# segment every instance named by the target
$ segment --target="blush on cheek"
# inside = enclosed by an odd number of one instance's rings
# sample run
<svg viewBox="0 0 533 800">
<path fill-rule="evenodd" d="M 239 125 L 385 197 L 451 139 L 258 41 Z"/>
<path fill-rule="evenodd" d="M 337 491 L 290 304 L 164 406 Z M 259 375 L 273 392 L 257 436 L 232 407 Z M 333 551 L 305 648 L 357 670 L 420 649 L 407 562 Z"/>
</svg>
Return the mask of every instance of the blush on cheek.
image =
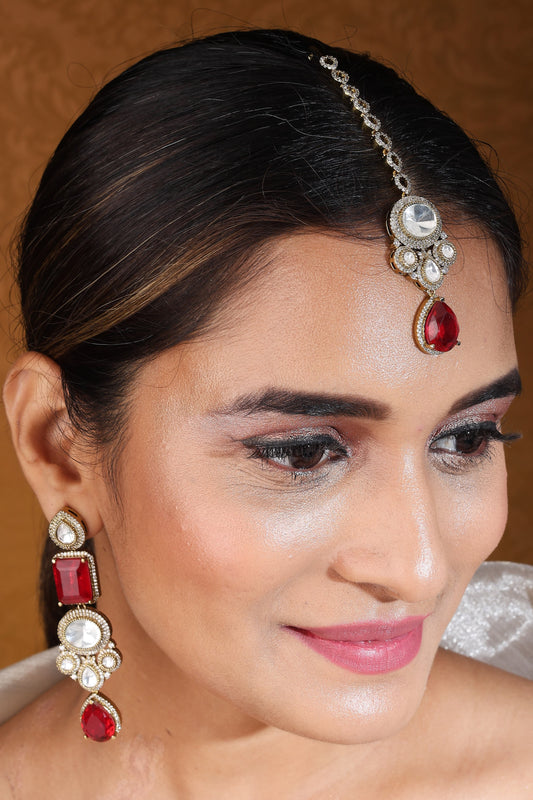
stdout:
<svg viewBox="0 0 533 800">
<path fill-rule="evenodd" d="M 502 537 L 506 526 L 508 506 L 505 472 L 502 479 L 489 481 L 478 491 L 473 490 L 469 493 L 462 493 L 460 501 L 450 506 L 450 522 L 456 532 L 455 541 L 457 560 L 471 566 L 472 572 L 487 558 L 497 546 Z"/>
</svg>

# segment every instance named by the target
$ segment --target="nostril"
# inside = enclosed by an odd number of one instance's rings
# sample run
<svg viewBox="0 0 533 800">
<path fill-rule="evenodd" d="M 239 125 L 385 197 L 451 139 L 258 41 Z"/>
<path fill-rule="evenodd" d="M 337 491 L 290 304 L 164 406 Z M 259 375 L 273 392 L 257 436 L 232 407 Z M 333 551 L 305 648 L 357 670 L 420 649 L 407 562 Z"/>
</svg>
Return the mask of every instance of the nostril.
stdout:
<svg viewBox="0 0 533 800">
<path fill-rule="evenodd" d="M 358 584 L 361 589 L 370 595 L 376 600 L 381 603 L 388 603 L 395 602 L 402 599 L 400 595 L 390 587 L 374 583 L 361 583 L 363 584 Z"/>
</svg>

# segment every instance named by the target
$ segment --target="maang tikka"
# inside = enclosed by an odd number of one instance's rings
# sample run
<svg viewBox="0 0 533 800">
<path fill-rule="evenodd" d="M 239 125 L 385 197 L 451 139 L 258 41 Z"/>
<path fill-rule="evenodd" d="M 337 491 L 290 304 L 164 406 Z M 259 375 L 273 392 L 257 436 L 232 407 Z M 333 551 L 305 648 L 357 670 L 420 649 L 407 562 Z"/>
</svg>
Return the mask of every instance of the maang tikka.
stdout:
<svg viewBox="0 0 533 800">
<path fill-rule="evenodd" d="M 71 508 L 66 507 L 55 515 L 49 525 L 49 537 L 62 550 L 52 557 L 53 572 L 59 605 L 75 605 L 60 619 L 57 631 L 60 645 L 56 663 L 60 672 L 78 682 L 81 687 L 92 694 L 82 704 L 80 712 L 81 727 L 86 737 L 100 743 L 115 737 L 121 731 L 121 720 L 118 710 L 108 699 L 98 694 L 104 682 L 121 665 L 121 656 L 111 638 L 111 625 L 104 615 L 88 606 L 95 603 L 100 594 L 94 555 L 82 549 L 86 536 L 86 527 L 81 517 Z"/>
<path fill-rule="evenodd" d="M 457 255 L 456 248 L 443 231 L 441 217 L 434 204 L 422 197 L 411 194 L 411 182 L 403 171 L 401 160 L 393 149 L 391 137 L 381 130 L 381 121 L 371 113 L 369 103 L 361 97 L 359 90 L 349 83 L 350 79 L 347 73 L 338 69 L 338 60 L 330 55 L 324 55 L 319 58 L 320 65 L 331 72 L 331 76 L 340 86 L 345 96 L 350 100 L 353 110 L 359 113 L 374 142 L 382 151 L 383 157 L 392 171 L 394 183 L 402 195 L 389 212 L 387 223 L 387 229 L 392 241 L 390 264 L 393 270 L 410 279 L 427 295 L 420 305 L 415 315 L 413 331 L 415 343 L 423 352 L 435 355 L 451 350 L 458 342 L 459 326 L 455 313 L 436 292 L 440 287 L 449 268 L 455 262 Z"/>
</svg>

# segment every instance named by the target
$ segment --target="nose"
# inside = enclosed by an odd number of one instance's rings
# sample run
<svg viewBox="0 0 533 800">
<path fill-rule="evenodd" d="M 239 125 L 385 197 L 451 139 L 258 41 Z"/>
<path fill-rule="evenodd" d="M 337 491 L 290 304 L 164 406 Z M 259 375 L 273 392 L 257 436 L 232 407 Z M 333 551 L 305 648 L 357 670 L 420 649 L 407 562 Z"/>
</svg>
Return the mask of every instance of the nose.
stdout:
<svg viewBox="0 0 533 800">
<path fill-rule="evenodd" d="M 398 600 L 412 604 L 429 604 L 441 594 L 448 580 L 448 566 L 446 546 L 446 521 L 438 511 L 435 495 L 435 482 L 423 458 L 409 451 L 403 454 L 394 464 L 389 461 L 381 476 L 372 481 L 372 487 L 363 500 L 358 493 L 357 503 L 352 502 L 345 518 L 342 539 L 336 551 L 332 566 L 337 578 L 362 586 L 382 602 Z"/>
</svg>

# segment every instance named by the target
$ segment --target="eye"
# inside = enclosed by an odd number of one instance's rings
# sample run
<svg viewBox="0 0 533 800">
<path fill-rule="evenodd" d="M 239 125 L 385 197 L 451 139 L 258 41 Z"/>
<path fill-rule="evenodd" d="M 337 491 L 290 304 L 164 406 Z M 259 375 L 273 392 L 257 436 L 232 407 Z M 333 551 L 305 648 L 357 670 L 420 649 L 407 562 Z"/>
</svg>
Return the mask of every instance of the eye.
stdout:
<svg viewBox="0 0 533 800">
<path fill-rule="evenodd" d="M 335 437 L 322 435 L 318 437 L 280 441 L 263 442 L 250 440 L 244 443 L 251 451 L 250 457 L 259 459 L 272 465 L 296 473 L 315 470 L 332 462 L 348 456 L 348 451 Z"/>
<path fill-rule="evenodd" d="M 469 457 L 469 458 L 486 455 L 491 442 L 510 442 L 518 438 L 520 434 L 504 434 L 497 428 L 496 423 L 488 421 L 471 425 L 466 425 L 446 432 L 431 443 L 430 450 L 456 456 Z"/>
<path fill-rule="evenodd" d="M 485 447 L 488 441 L 493 438 L 484 433 L 477 430 L 468 430 L 463 432 L 444 436 L 437 440 L 432 447 L 433 450 L 445 451 L 449 453 L 456 453 L 464 455 L 472 455 L 480 453 Z"/>
</svg>

